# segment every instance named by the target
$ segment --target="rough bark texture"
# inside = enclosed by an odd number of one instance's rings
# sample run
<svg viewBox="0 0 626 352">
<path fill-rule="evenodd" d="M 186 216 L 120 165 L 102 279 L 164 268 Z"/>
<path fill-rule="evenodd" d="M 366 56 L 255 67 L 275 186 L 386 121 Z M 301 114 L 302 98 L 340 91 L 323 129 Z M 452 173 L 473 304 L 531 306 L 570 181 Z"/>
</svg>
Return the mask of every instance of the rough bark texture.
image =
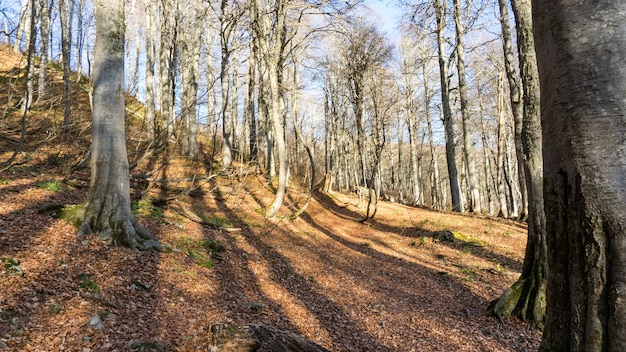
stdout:
<svg viewBox="0 0 626 352">
<path fill-rule="evenodd" d="M 546 328 L 540 351 L 626 351 L 626 177 L 626 67 L 626 32 L 623 20 L 626 16 L 626 3 L 607 0 L 593 1 L 533 1 L 534 24 L 541 83 L 541 110 L 544 147 L 545 197 L 550 275 L 548 279 Z"/>
<path fill-rule="evenodd" d="M 96 38 L 94 50 L 92 156 L 90 188 L 87 200 L 77 215 L 83 220 L 78 232 L 84 234 L 99 233 L 99 237 L 115 245 L 121 245 L 142 250 L 157 250 L 163 248 L 153 236 L 138 224 L 131 211 L 129 184 L 129 174 L 125 135 L 125 114 L 123 80 L 124 74 L 124 13 L 122 0 L 100 0 L 95 2 L 96 24 Z"/>
</svg>

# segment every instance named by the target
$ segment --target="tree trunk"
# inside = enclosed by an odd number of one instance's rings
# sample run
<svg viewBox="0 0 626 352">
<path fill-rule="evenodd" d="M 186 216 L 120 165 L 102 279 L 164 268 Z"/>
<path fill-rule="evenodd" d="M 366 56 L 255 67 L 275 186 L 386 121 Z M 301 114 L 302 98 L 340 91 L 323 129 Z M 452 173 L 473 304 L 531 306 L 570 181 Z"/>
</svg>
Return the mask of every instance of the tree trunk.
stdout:
<svg viewBox="0 0 626 352">
<path fill-rule="evenodd" d="M 545 206 L 550 275 L 548 279 L 546 327 L 540 351 L 626 351 L 626 229 L 626 103 L 624 96 L 626 89 L 626 72 L 623 63 L 626 59 L 626 41 L 624 19 L 626 15 L 626 3 L 607 0 L 593 1 L 533 1 L 533 12 L 541 88 L 541 112 L 543 131 Z"/>
<path fill-rule="evenodd" d="M 173 106 L 172 98 L 173 94 L 172 89 L 173 84 L 171 71 L 173 70 L 172 64 L 173 38 L 173 26 L 171 18 L 172 9 L 170 9 L 168 2 L 162 2 L 161 24 L 159 54 L 159 84 L 160 102 L 159 106 L 161 111 L 159 127 L 160 136 L 166 144 L 173 134 L 174 130 L 173 121 L 171 121 Z"/>
<path fill-rule="evenodd" d="M 21 45 L 23 41 L 28 45 L 30 42 L 31 27 L 32 23 L 31 19 L 33 6 L 31 6 L 32 1 L 28 0 L 22 0 L 22 4 L 20 10 L 19 20 L 18 25 L 16 32 L 16 40 L 13 46 L 13 52 L 21 52 Z M 26 38 L 22 40 L 25 34 Z"/>
<path fill-rule="evenodd" d="M 264 66 L 261 70 L 262 74 L 264 97 L 267 108 L 267 123 L 271 123 L 274 132 L 272 137 L 267 139 L 268 149 L 268 159 L 271 176 L 274 165 L 272 150 L 275 142 L 278 160 L 278 183 L 273 201 L 265 210 L 265 215 L 270 218 L 277 213 L 283 203 L 286 192 L 288 173 L 288 156 L 285 135 L 284 94 L 281 79 L 282 75 L 284 50 L 286 9 L 283 0 L 276 0 L 269 3 L 263 3 L 258 0 L 254 0 L 254 6 L 258 16 L 257 26 L 255 27 L 259 52 Z M 270 16 L 266 15 L 262 16 L 259 14 L 273 14 Z M 267 135 L 271 135 L 268 127 Z"/>
<path fill-rule="evenodd" d="M 192 159 L 196 157 L 197 151 L 197 124 L 196 111 L 198 87 L 197 78 L 199 69 L 200 53 L 200 41 L 196 38 L 200 38 L 200 31 L 202 27 L 197 19 L 202 17 L 201 10 L 193 8 L 186 13 L 191 17 L 186 24 L 186 29 L 182 34 L 184 38 L 182 57 L 182 63 L 180 69 L 181 73 L 182 89 L 181 105 L 182 110 L 181 114 L 182 124 L 181 136 L 182 152 L 185 156 Z"/>
<path fill-rule="evenodd" d="M 497 172 L 497 190 L 499 205 L 499 212 L 498 216 L 508 218 L 509 214 L 508 205 L 506 199 L 506 193 L 504 156 L 505 150 L 504 152 L 505 145 L 504 141 L 506 130 L 506 126 L 504 121 L 503 78 L 500 73 L 498 83 L 498 125 L 497 148 L 497 158 L 496 162 Z"/>
<path fill-rule="evenodd" d="M 155 105 L 155 89 L 154 85 L 155 69 L 155 45 L 151 33 L 157 33 L 154 24 L 155 19 L 154 8 L 152 4 L 152 0 L 144 0 L 144 4 L 146 20 L 146 48 L 145 82 L 146 87 L 145 116 L 144 118 L 146 127 L 150 140 L 153 141 L 157 132 L 155 122 L 156 122 Z"/>
<path fill-rule="evenodd" d="M 83 36 L 83 18 L 84 0 L 79 0 L 78 4 L 77 13 L 77 23 L 76 46 L 75 45 L 76 50 L 75 54 L 76 60 L 77 84 L 79 82 L 82 75 L 82 60 L 84 39 Z M 153 33 L 150 30 L 149 33 Z"/>
<path fill-rule="evenodd" d="M 63 79 L 64 83 L 63 88 L 64 117 L 63 124 L 66 128 L 72 123 L 71 119 L 70 80 L 70 74 L 71 70 L 70 65 L 70 61 L 71 35 L 69 27 L 69 21 L 71 20 L 68 15 L 68 4 L 66 0 L 59 0 L 60 18 L 62 36 L 61 34 L 62 50 L 63 74 Z"/>
<path fill-rule="evenodd" d="M 405 85 L 407 105 L 407 118 L 409 135 L 410 169 L 412 194 L 412 205 L 420 205 L 421 196 L 420 191 L 418 166 L 417 133 L 417 123 L 413 103 L 413 94 L 413 90 L 408 88 L 408 83 L 406 83 L 409 79 L 405 79 Z M 425 87 L 425 95 L 428 95 L 427 87 Z M 400 154 L 400 146 L 397 153 Z M 399 168 L 402 165 L 399 161 Z M 401 134 L 399 134 L 399 139 Z"/>
<path fill-rule="evenodd" d="M 94 49 L 93 97 L 92 158 L 90 188 L 80 216 L 83 220 L 78 232 L 83 234 L 99 233 L 99 237 L 115 245 L 120 245 L 141 250 L 157 250 L 163 248 L 151 234 L 138 224 L 131 211 L 129 184 L 129 174 L 125 135 L 124 76 L 124 0 L 95 0 L 96 36 Z"/>
<path fill-rule="evenodd" d="M 50 8 L 47 0 L 39 0 L 39 17 L 41 34 L 40 37 L 40 51 L 39 56 L 40 56 L 38 84 L 38 99 L 41 99 L 45 94 L 47 74 L 47 64 L 49 44 L 50 16 Z"/>
<path fill-rule="evenodd" d="M 456 212 L 462 212 L 464 208 L 461 196 L 456 163 L 454 132 L 454 126 L 449 98 L 449 89 L 448 66 L 444 46 L 445 40 L 444 36 L 446 11 L 444 1 L 443 5 L 439 0 L 434 0 L 433 5 L 435 9 L 436 19 L 437 23 L 438 53 L 440 73 L 441 88 L 442 106 L 445 134 L 446 154 L 452 203 L 452 210 Z"/>
<path fill-rule="evenodd" d="M 257 118 L 255 112 L 255 101 L 256 79 L 256 66 L 257 64 L 256 59 L 257 55 L 256 40 L 250 40 L 250 51 L 248 63 L 249 65 L 249 70 L 246 112 L 247 119 L 249 124 L 249 144 L 250 160 L 254 162 L 258 162 L 258 153 L 257 130 Z"/>
<path fill-rule="evenodd" d="M 481 206 L 480 189 L 477 174 L 473 149 L 473 145 L 471 142 L 470 117 L 467 94 L 467 88 L 465 68 L 465 54 L 463 37 L 465 29 L 462 19 L 460 0 L 454 0 L 454 16 L 456 32 L 456 40 L 457 66 L 459 85 L 459 92 L 462 118 L 463 140 L 463 150 L 466 162 L 467 178 L 469 186 L 469 212 L 480 213 L 482 210 Z"/>
<path fill-rule="evenodd" d="M 546 288 L 548 272 L 543 191 L 542 138 L 539 105 L 540 92 L 534 41 L 532 34 L 531 11 L 530 0 L 512 0 L 517 27 L 517 38 L 523 94 L 522 148 L 523 152 L 522 158 L 525 171 L 519 174 L 525 175 L 528 194 L 528 238 L 524 262 L 521 275 L 517 282 L 512 285 L 494 305 L 493 313 L 502 319 L 512 313 L 529 322 L 532 328 L 543 329 L 545 321 L 546 301 Z"/>
<path fill-rule="evenodd" d="M 221 93 L 221 108 L 222 130 L 223 141 L 222 144 L 222 167 L 226 169 L 231 167 L 233 156 L 233 139 L 234 127 L 232 123 L 231 110 L 229 109 L 230 101 L 230 91 L 232 84 L 232 80 L 230 74 L 231 58 L 231 38 L 233 22 L 229 21 L 228 4 L 228 0 L 221 0 L 219 20 L 220 20 L 221 67 L 220 73 Z"/>
<path fill-rule="evenodd" d="M 523 109 L 521 86 L 521 79 L 515 67 L 514 60 L 514 56 L 508 10 L 508 1 L 504 0 L 498 0 L 500 11 L 500 20 L 502 32 L 502 39 L 504 56 L 505 68 L 509 85 L 509 95 L 514 122 L 515 136 L 515 147 L 517 159 L 518 178 L 521 195 L 521 207 L 520 218 L 524 220 L 528 213 L 528 197 L 526 183 L 526 178 L 524 174 L 524 153 L 522 143 Z"/>
</svg>

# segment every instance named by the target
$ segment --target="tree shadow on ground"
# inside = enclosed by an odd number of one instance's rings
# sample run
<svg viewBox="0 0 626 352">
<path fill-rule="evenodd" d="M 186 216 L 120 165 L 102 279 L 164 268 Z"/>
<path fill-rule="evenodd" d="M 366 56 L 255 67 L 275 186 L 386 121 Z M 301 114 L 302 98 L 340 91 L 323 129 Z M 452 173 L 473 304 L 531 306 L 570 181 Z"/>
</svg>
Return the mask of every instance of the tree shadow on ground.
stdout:
<svg viewBox="0 0 626 352">
<path fill-rule="evenodd" d="M 458 251 L 470 250 L 473 255 L 505 266 L 515 270 L 521 270 L 522 264 L 520 261 L 495 252 L 489 249 L 485 245 L 469 240 L 457 239 L 454 241 L 440 241 L 440 243 Z M 406 226 L 407 227 L 389 225 L 374 218 L 366 221 L 364 224 L 368 224 L 378 230 L 404 237 L 417 238 L 429 238 L 433 241 L 439 241 L 436 231 L 428 230 L 418 225 Z M 349 220 L 360 222 L 364 216 L 345 207 L 338 205 L 332 197 L 322 192 L 314 192 L 313 197 L 328 210 L 340 217 Z M 440 231 L 447 230 L 443 226 Z M 451 214 L 451 216 L 456 216 L 456 214 Z"/>
<path fill-rule="evenodd" d="M 446 323 L 462 320 L 468 320 L 455 323 L 456 327 L 471 324 L 485 340 L 491 339 L 491 332 L 482 328 L 480 319 L 463 318 L 465 308 L 476 312 L 484 310 L 488 301 L 473 293 L 457 278 L 445 275 L 439 275 L 440 271 L 383 253 L 373 248 L 352 242 L 319 224 L 307 213 L 303 214 L 303 220 L 314 229 L 328 238 L 331 242 L 320 243 L 316 240 L 306 238 L 306 229 L 304 234 L 291 232 L 288 226 L 273 227 L 268 231 L 254 231 L 224 202 L 218 200 L 216 204 L 218 210 L 229 218 L 235 226 L 241 228 L 241 240 L 229 237 L 229 244 L 239 256 L 251 251 L 243 247 L 240 240 L 250 245 L 255 257 L 247 259 L 249 264 L 262 263 L 268 271 L 265 280 L 269 280 L 285 290 L 315 318 L 321 328 L 327 332 L 335 350 L 385 351 L 408 350 L 410 346 L 393 346 L 392 336 L 408 334 L 407 341 L 411 341 L 411 335 L 422 336 L 436 335 L 445 342 L 446 334 L 431 327 L 421 327 L 416 325 L 388 327 L 384 324 L 395 316 L 408 315 L 412 318 L 420 316 L 433 320 L 437 317 L 433 310 L 441 309 L 442 301 L 446 304 Z M 305 275 L 298 268 L 297 260 L 284 253 L 285 249 L 272 242 L 272 236 L 280 234 L 279 238 L 287 240 L 283 247 L 296 247 L 318 258 L 320 278 L 325 276 L 325 271 L 336 273 L 347 280 L 344 286 L 326 288 L 312 276 Z M 347 312 L 348 307 L 337 302 L 337 295 L 342 292 L 354 292 L 359 307 L 365 310 L 366 317 L 352 311 Z M 252 281 L 256 291 L 264 279 L 247 266 L 244 277 L 236 278 L 235 289 L 243 290 Z M 271 310 L 285 316 L 284 298 L 269 297 Z M 466 295 L 472 303 L 470 307 L 459 306 L 453 299 L 459 295 Z M 338 251 L 333 250 L 339 246 L 359 254 L 355 257 L 346 258 Z M 278 327 L 294 330 L 294 324 L 287 320 L 277 320 Z M 238 269 L 233 266 L 221 280 L 232 281 Z M 344 209 L 340 217 L 353 217 L 357 214 Z M 474 347 L 485 350 L 490 348 L 475 340 Z M 368 292 L 362 300 L 356 297 L 364 290 Z M 431 295 L 433 287 L 437 287 L 438 296 Z M 379 320 L 377 328 L 372 325 L 371 320 Z M 246 259 L 235 264 L 246 266 Z"/>
<path fill-rule="evenodd" d="M 225 203 L 217 201 L 218 208 L 241 229 L 242 235 L 258 254 L 258 258 L 252 259 L 267 263 L 268 274 L 271 281 L 285 289 L 300 304 L 319 322 L 320 326 L 330 338 L 336 350 L 385 351 L 395 351 L 391 348 L 383 344 L 357 324 L 345 311 L 330 298 L 318 291 L 313 285 L 309 279 L 299 274 L 291 264 L 287 258 L 281 255 L 270 245 L 266 243 L 231 209 Z M 279 328 L 298 331 L 302 333 L 288 318 L 289 312 L 284 311 L 284 302 L 280 302 L 280 297 L 266 297 L 272 309 L 279 313 L 281 317 L 275 321 Z M 259 276 L 246 268 L 246 277 L 241 279 L 239 286 L 245 286 L 244 281 L 259 282 Z M 240 252 L 246 252 L 234 240 L 230 244 Z M 366 345 L 354 345 L 351 339 L 355 338 Z M 232 277 L 223 277 L 227 280 L 232 280 Z"/>
</svg>

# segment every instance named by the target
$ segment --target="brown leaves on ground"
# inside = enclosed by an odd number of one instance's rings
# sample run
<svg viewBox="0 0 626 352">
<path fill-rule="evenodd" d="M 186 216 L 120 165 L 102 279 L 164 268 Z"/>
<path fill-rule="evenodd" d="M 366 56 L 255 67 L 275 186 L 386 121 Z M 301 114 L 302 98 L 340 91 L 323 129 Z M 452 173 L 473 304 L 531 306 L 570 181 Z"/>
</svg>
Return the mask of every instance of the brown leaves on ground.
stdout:
<svg viewBox="0 0 626 352">
<path fill-rule="evenodd" d="M 540 336 L 513 319 L 504 325 L 484 314 L 489 301 L 497 297 L 519 274 L 525 240 L 525 227 L 517 222 L 487 219 L 482 217 L 434 212 L 380 201 L 376 218 L 361 224 L 362 210 L 355 207 L 357 200 L 341 194 L 317 194 L 303 217 L 290 222 L 286 208 L 277 219 L 267 220 L 255 210 L 269 204 L 272 196 L 256 177 L 229 178 L 224 176 L 201 186 L 202 190 L 160 208 L 151 204 L 139 221 L 163 242 L 179 249 L 181 253 L 161 254 L 136 252 L 123 248 L 111 248 L 92 237 L 79 237 L 71 224 L 36 213 L 39 205 L 48 202 L 79 203 L 87 190 L 63 185 L 60 191 L 31 175 L 0 174 L 0 257 L 18 259 L 25 277 L 0 274 L 0 350 L 124 351 L 133 342 L 151 342 L 168 350 L 185 351 L 208 350 L 208 326 L 217 321 L 231 321 L 242 325 L 261 322 L 300 334 L 334 351 L 526 351 L 536 349 Z M 180 208 L 197 215 L 207 223 L 219 223 L 222 231 L 188 219 Z M 433 232 L 450 230 L 458 240 L 451 242 L 435 240 Z M 105 329 L 89 327 L 89 321 L 98 314 Z M 302 194 L 287 203 L 293 206 L 306 196 Z M 156 195 L 164 190 L 157 187 L 150 193 Z M 228 231 L 229 226 L 241 231 Z"/>
<path fill-rule="evenodd" d="M 257 211 L 270 204 L 273 195 L 262 177 L 241 166 L 236 175 L 213 177 L 209 153 L 201 156 L 202 163 L 190 163 L 168 156 L 146 153 L 138 105 L 131 99 L 127 100 L 130 162 L 141 164 L 131 172 L 147 176 L 133 178 L 134 211 L 140 223 L 163 243 L 179 249 L 174 253 L 145 253 L 109 247 L 94 237 L 78 236 L 75 228 L 67 222 L 37 212 L 44 203 L 80 204 L 86 197 L 90 170 L 79 167 L 89 144 L 89 115 L 87 89 L 74 85 L 72 105 L 75 124 L 68 135 L 62 136 L 60 99 L 62 85 L 57 71 L 48 71 L 52 78 L 46 97 L 38 97 L 30 112 L 26 145 L 12 168 L 0 173 L 0 259 L 0 312 L 0 351 L 125 351 L 132 349 L 179 351 L 208 351 L 210 327 L 219 321 L 240 324 L 260 323 L 301 334 L 332 351 L 533 351 L 538 347 L 540 335 L 513 318 L 504 325 L 485 315 L 488 303 L 499 296 L 519 276 L 526 238 L 526 226 L 513 221 L 437 212 L 380 201 L 376 218 L 361 224 L 364 210 L 356 207 L 357 199 L 340 194 L 316 194 L 306 212 L 298 220 L 289 220 L 290 213 L 307 197 L 291 188 L 285 205 L 277 217 L 268 221 Z M 14 106 L 19 98 L 16 72 L 7 48 L 0 48 L 0 80 L 13 88 L 0 90 L 0 101 L 12 102 L 0 128 L 0 161 L 6 160 L 19 141 L 19 111 Z M 450 231 L 457 240 L 450 242 L 435 234 Z"/>
</svg>

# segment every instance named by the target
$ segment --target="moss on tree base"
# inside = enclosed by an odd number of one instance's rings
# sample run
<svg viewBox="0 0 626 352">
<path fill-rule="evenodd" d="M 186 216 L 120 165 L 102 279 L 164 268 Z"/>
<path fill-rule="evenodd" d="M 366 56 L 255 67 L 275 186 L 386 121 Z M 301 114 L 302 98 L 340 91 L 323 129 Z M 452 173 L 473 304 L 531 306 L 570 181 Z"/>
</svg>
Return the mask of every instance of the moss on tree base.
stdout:
<svg viewBox="0 0 626 352">
<path fill-rule="evenodd" d="M 174 250 L 170 247 L 159 243 L 157 239 L 138 223 L 132 215 L 126 216 L 119 216 L 113 213 L 106 217 L 108 219 L 104 221 L 93 215 L 88 216 L 84 205 L 69 205 L 57 203 L 45 203 L 38 210 L 39 213 L 49 215 L 55 218 L 63 219 L 71 223 L 77 228 L 80 235 L 92 235 L 97 232 L 98 238 L 114 246 L 122 246 L 142 251 L 156 251 L 169 253 Z M 100 225 L 96 225 L 99 221 Z"/>
<path fill-rule="evenodd" d="M 523 321 L 528 322 L 531 328 L 543 331 L 545 322 L 546 304 L 546 292 L 545 281 L 542 285 L 539 280 L 520 277 L 520 279 L 516 282 L 497 299 L 491 302 L 489 309 L 489 314 L 496 317 L 502 322 L 511 315 L 515 315 Z"/>
</svg>

